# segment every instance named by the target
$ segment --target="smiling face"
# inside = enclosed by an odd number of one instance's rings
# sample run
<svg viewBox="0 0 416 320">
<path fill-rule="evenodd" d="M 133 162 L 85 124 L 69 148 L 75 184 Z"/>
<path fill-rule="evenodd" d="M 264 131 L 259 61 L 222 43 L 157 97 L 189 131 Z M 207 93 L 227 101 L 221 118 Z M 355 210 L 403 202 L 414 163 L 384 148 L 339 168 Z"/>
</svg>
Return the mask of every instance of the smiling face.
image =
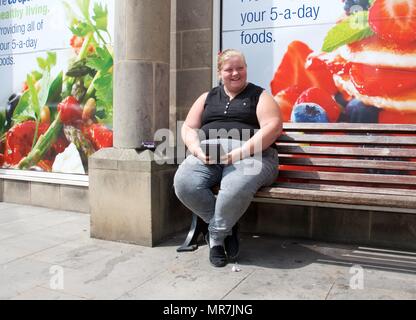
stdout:
<svg viewBox="0 0 416 320">
<path fill-rule="evenodd" d="M 233 94 L 237 94 L 246 87 L 247 79 L 247 66 L 245 61 L 243 57 L 239 55 L 232 55 L 223 62 L 219 71 L 219 75 L 225 87 L 228 92 Z"/>
</svg>

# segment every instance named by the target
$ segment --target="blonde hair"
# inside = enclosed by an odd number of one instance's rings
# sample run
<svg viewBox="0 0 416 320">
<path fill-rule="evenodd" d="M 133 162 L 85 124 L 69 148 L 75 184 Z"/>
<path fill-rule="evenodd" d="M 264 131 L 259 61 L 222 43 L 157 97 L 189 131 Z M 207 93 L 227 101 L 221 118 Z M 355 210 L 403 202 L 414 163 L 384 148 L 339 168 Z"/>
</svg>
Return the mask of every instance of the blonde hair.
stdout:
<svg viewBox="0 0 416 320">
<path fill-rule="evenodd" d="M 247 66 L 246 60 L 244 55 L 242 52 L 235 49 L 227 49 L 219 53 L 218 58 L 218 60 L 217 71 L 220 72 L 222 68 L 226 61 L 232 57 L 237 56 L 239 56 L 243 61 L 246 66 Z"/>
</svg>

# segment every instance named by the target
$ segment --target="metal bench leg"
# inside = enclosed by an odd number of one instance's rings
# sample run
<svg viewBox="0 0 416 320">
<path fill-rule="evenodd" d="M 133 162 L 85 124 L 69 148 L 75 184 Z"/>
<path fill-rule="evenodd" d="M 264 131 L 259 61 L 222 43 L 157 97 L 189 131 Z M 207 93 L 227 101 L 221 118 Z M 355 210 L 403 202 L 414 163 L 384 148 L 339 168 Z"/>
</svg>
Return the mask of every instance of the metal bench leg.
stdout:
<svg viewBox="0 0 416 320">
<path fill-rule="evenodd" d="M 182 245 L 182 246 L 177 249 L 177 252 L 189 252 L 194 251 L 199 248 L 198 247 L 198 238 L 201 233 L 205 236 L 205 235 L 208 231 L 208 225 L 201 219 L 196 215 L 194 213 L 190 229 L 187 237 L 185 241 Z"/>
</svg>

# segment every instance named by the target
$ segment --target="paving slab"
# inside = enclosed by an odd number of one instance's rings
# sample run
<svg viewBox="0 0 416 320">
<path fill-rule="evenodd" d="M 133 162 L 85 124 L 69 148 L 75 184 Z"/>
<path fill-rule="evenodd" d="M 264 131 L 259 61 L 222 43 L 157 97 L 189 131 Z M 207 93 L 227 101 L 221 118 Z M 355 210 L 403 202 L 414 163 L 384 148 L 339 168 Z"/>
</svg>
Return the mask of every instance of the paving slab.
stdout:
<svg viewBox="0 0 416 320">
<path fill-rule="evenodd" d="M 208 250 L 206 246 L 201 248 L 196 253 L 188 253 L 182 254 L 179 259 L 169 265 L 165 270 L 155 278 L 150 280 L 124 295 L 119 299 L 132 300 L 151 300 L 155 299 L 172 300 L 219 300 L 225 297 L 254 271 L 253 267 L 246 267 L 242 270 L 237 264 L 230 264 L 223 268 L 215 268 L 210 265 L 208 261 Z M 232 271 L 234 266 L 238 266 L 239 272 Z M 183 257 L 187 257 L 186 261 Z"/>
<path fill-rule="evenodd" d="M 113 251 L 113 254 L 84 266 L 76 270 L 67 268 L 64 268 L 65 272 L 65 282 L 64 293 L 83 297 L 89 299 L 116 299 L 131 290 L 143 283 L 155 277 L 163 271 L 165 267 L 159 261 L 145 255 L 138 250 L 131 250 L 116 254 Z M 48 286 L 47 281 L 42 287 Z"/>
<path fill-rule="evenodd" d="M 46 289 L 46 288 L 39 287 L 35 287 L 35 288 L 30 289 L 18 295 L 12 299 L 10 300 L 62 300 L 66 301 L 73 300 L 87 300 L 84 298 L 70 295 L 63 292 L 59 290 Z"/>
<path fill-rule="evenodd" d="M 15 298 L 22 293 L 38 286 L 46 281 L 49 283 L 51 277 L 50 272 L 52 265 L 46 263 L 33 260 L 29 258 L 22 258 L 0 266 L 0 271 L 1 275 L 0 280 L 0 300 L 6 300 Z"/>
<path fill-rule="evenodd" d="M 176 249 L 185 238 L 186 233 L 179 233 L 155 248 L 151 248 L 90 238 L 90 223 L 88 215 L 5 203 L 0 203 L 0 299 L 30 300 L 34 299 L 57 300 L 88 299 L 159 300 L 283 300 L 287 299 L 314 300 L 343 300 L 416 299 L 416 252 L 392 250 L 384 248 L 373 248 L 249 234 L 242 234 L 240 259 L 224 268 L 214 268 L 208 262 L 208 247 L 204 245 L 194 252 L 177 253 Z M 55 290 L 52 285 L 56 268 L 62 271 L 62 287 Z"/>
</svg>

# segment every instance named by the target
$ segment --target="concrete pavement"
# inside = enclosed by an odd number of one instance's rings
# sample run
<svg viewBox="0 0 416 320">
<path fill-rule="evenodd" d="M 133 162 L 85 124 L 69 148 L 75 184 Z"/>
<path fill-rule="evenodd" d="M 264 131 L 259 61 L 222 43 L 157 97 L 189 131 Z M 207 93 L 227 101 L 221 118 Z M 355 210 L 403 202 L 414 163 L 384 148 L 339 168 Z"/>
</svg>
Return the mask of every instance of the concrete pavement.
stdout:
<svg viewBox="0 0 416 320">
<path fill-rule="evenodd" d="M 155 248 L 149 248 L 119 243 L 90 239 L 89 215 L 0 202 L 0 299 L 26 300 L 30 299 L 63 300 L 83 299 L 168 300 L 216 300 L 325 299 L 416 299 L 416 252 L 410 252 L 324 243 L 247 234 L 242 235 L 241 252 L 238 263 L 219 269 L 211 267 L 208 261 L 208 248 L 204 244 L 195 252 L 177 254 L 176 249 L 185 237 L 185 233 L 180 234 Z"/>
</svg>

